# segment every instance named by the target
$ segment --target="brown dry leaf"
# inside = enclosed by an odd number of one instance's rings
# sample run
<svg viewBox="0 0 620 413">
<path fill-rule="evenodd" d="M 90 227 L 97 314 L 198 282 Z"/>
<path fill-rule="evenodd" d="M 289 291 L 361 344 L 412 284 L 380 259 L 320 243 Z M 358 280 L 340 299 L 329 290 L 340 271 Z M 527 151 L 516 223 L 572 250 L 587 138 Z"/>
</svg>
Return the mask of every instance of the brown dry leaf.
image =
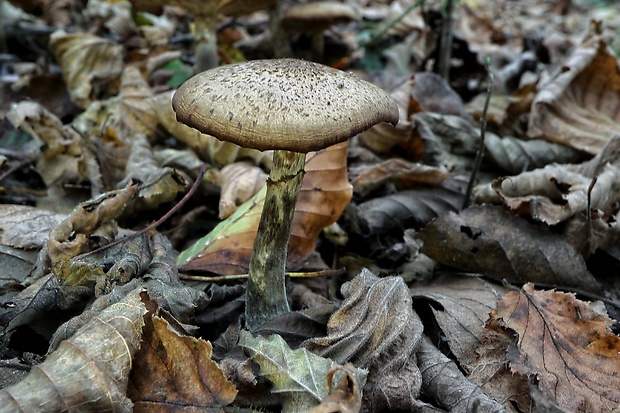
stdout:
<svg viewBox="0 0 620 413">
<path fill-rule="evenodd" d="M 596 177 L 596 184 L 591 188 L 594 177 L 581 174 L 579 169 L 569 165 L 559 165 L 553 164 L 537 170 L 522 173 L 513 177 L 502 177 L 489 184 L 481 186 L 475 188 L 474 195 L 477 203 L 502 203 L 518 214 L 527 215 L 538 221 L 553 225 L 567 220 L 571 217 L 586 211 L 588 207 L 588 193 L 590 196 L 590 208 L 602 210 L 614 209 L 614 205 L 620 200 L 620 188 L 617 183 L 620 179 L 620 169 L 610 164 L 606 165 L 602 171 Z"/>
<path fill-rule="evenodd" d="M 378 411 L 385 408 L 411 411 L 416 404 L 421 384 L 421 375 L 416 364 L 415 354 L 421 340 L 423 327 L 420 318 L 413 310 L 410 292 L 401 277 L 379 278 L 364 268 L 353 280 L 342 287 L 342 293 L 345 299 L 340 309 L 333 314 L 328 323 L 328 336 L 307 340 L 303 345 L 314 352 L 342 364 L 350 362 L 358 367 L 368 369 L 369 373 L 363 397 L 363 411 Z"/>
<path fill-rule="evenodd" d="M 176 116 L 171 105 L 171 101 L 174 91 L 169 91 L 154 96 L 151 101 L 153 107 L 162 126 L 171 134 L 194 150 L 200 157 L 215 166 L 220 168 L 238 160 L 245 159 L 252 159 L 256 164 L 270 168 L 271 166 L 271 151 L 267 151 L 263 152 L 252 149 L 244 148 L 229 142 L 219 140 L 213 136 L 202 134 L 195 129 L 176 121 Z"/>
<path fill-rule="evenodd" d="M 471 116 L 465 109 L 463 101 L 459 94 L 455 91 L 445 79 L 437 74 L 430 72 L 420 72 L 414 74 L 411 79 L 412 83 L 410 108 L 408 113 L 411 114 L 423 111 L 458 116 L 472 123 L 474 122 Z"/>
<path fill-rule="evenodd" d="M 468 379 L 479 386 L 487 394 L 497 400 L 502 400 L 507 407 L 512 402 L 517 402 L 520 406 L 527 407 L 530 402 L 526 379 L 510 373 L 505 362 L 505 352 L 507 344 L 505 337 L 486 330 L 485 325 L 491 310 L 496 306 L 497 302 L 508 290 L 502 286 L 494 285 L 480 278 L 443 275 L 436 278 L 427 286 L 416 286 L 411 289 L 413 299 L 419 301 L 423 299 L 435 302 L 441 306 L 433 305 L 429 306 L 441 331 L 438 335 L 446 341 L 459 366 L 466 374 Z M 420 304 L 415 304 L 418 309 Z"/>
<path fill-rule="evenodd" d="M 536 291 L 531 284 L 526 284 L 521 291 L 507 293 L 493 310 L 488 327 L 510 335 L 516 333 L 517 341 L 514 348 L 508 350 L 507 356 L 513 371 L 532 377 L 543 394 L 564 409 L 573 412 L 613 412 L 620 404 L 620 338 L 610 331 L 612 320 L 606 315 L 596 312 L 590 305 L 575 298 L 574 294 L 551 291 Z"/>
<path fill-rule="evenodd" d="M 50 46 L 62 69 L 63 75 L 73 101 L 82 108 L 86 108 L 93 100 L 97 91 L 105 83 L 117 78 L 121 73 L 123 65 L 123 47 L 109 40 L 85 33 L 74 33 L 68 34 L 63 31 L 57 31 L 50 36 Z"/>
<path fill-rule="evenodd" d="M 483 274 L 500 281 L 505 280 L 516 283 L 533 282 L 556 286 L 565 286 L 592 292 L 599 292 L 596 282 L 587 270 L 584 260 L 573 247 L 564 238 L 544 228 L 533 225 L 521 218 L 513 216 L 499 207 L 484 205 L 467 208 L 458 214 L 450 213 L 438 217 L 417 234 L 416 238 L 424 242 L 421 251 L 440 263 L 471 272 Z"/>
<path fill-rule="evenodd" d="M 333 223 L 339 218 L 352 197 L 352 187 L 348 181 L 347 168 L 347 141 L 321 151 L 309 153 L 306 158 L 305 174 L 295 211 L 288 249 L 288 266 L 293 267 L 303 261 L 314 249 L 320 231 Z M 226 220 L 222 222 L 209 234 L 181 253 L 177 259 L 177 265 L 184 270 L 208 271 L 219 274 L 240 274 L 247 273 L 250 258 L 261 214 L 265 191 L 263 189 L 240 207 Z"/>
<path fill-rule="evenodd" d="M 146 310 L 138 289 L 129 294 L 124 300 L 107 308 L 80 329 L 69 339 L 61 342 L 58 348 L 50 354 L 43 363 L 32 368 L 31 372 L 21 382 L 0 391 L 0 405 L 3 411 L 54 413 L 62 411 L 81 412 L 108 411 L 119 412 L 132 412 L 132 403 L 125 395 L 133 357 L 140 343 Z"/>
<path fill-rule="evenodd" d="M 223 408 L 234 400 L 237 393 L 235 386 L 226 378 L 217 364 L 211 359 L 212 347 L 210 342 L 183 334 L 178 333 L 172 325 L 158 315 L 147 316 L 142 347 L 136 354 L 129 379 L 128 394 L 134 404 L 133 412 L 196 412 L 200 411 L 223 412 Z"/>
<path fill-rule="evenodd" d="M 123 72 L 121 78 L 121 82 L 118 100 L 117 113 L 115 117 L 115 122 L 119 125 L 119 129 L 129 135 L 136 133 L 143 133 L 150 137 L 154 135 L 159 121 L 157 115 L 151 105 L 151 100 L 153 93 L 149 85 L 143 77 L 138 68 L 129 65 Z"/>
<path fill-rule="evenodd" d="M 90 182 L 90 196 L 100 195 L 103 189 L 101 172 L 94 152 L 86 140 L 72 128 L 64 125 L 59 118 L 37 103 L 25 101 L 13 106 L 6 116 L 15 128 L 23 130 L 40 141 L 42 145 L 43 155 L 37 159 L 37 170 L 48 188 L 47 198 L 39 200 L 38 206 L 54 210 L 58 212 L 69 212 L 76 204 L 84 199 L 84 195 L 66 192 L 63 185 L 79 183 L 86 181 Z"/>
<path fill-rule="evenodd" d="M 585 151 L 592 154 L 598 153 L 605 144 L 620 129 L 620 70 L 618 60 L 601 36 L 602 22 L 592 22 L 590 32 L 563 65 L 561 73 L 539 90 L 532 106 L 528 131 L 529 137 L 540 137 Z"/>
<path fill-rule="evenodd" d="M 363 196 L 389 182 L 394 182 L 399 190 L 408 189 L 418 184 L 439 185 L 450 176 L 450 171 L 445 167 L 435 167 L 417 163 L 410 162 L 399 158 L 391 158 L 376 165 L 359 167 L 362 171 L 352 170 L 351 173 L 357 175 L 352 181 L 355 193 Z"/>
<path fill-rule="evenodd" d="M 221 191 L 219 205 L 219 219 L 225 219 L 235 211 L 237 207 L 246 201 L 259 191 L 266 184 L 267 174 L 259 167 L 247 162 L 242 161 L 232 163 L 223 167 L 220 171 L 218 177 L 218 183 L 221 187 Z"/>
<path fill-rule="evenodd" d="M 408 80 L 389 93 L 397 104 L 399 111 L 399 121 L 396 127 L 389 124 L 383 123 L 378 124 L 365 131 L 360 134 L 360 140 L 362 144 L 378 154 L 388 153 L 394 146 L 408 147 L 412 138 L 412 126 L 409 117 L 409 110 L 411 89 L 412 85 L 410 80 Z"/>
<path fill-rule="evenodd" d="M 333 368 L 328 373 L 326 378 L 329 391 L 328 395 L 324 397 L 320 404 L 314 407 L 309 413 L 356 413 L 360 411 L 362 398 L 362 390 L 363 384 L 360 385 L 358 377 L 358 371 L 350 362 L 345 365 Z M 334 377 L 337 376 L 337 382 L 333 384 Z"/>
<path fill-rule="evenodd" d="M 51 270 L 63 285 L 87 285 L 97 280 L 103 273 L 101 264 L 90 265 L 75 259 L 79 255 L 92 250 L 113 241 L 118 231 L 116 220 L 136 195 L 138 189 L 138 185 L 130 185 L 124 189 L 107 193 L 98 198 L 78 205 L 69 217 L 51 231 L 47 244 L 47 250 L 51 264 Z"/>
</svg>

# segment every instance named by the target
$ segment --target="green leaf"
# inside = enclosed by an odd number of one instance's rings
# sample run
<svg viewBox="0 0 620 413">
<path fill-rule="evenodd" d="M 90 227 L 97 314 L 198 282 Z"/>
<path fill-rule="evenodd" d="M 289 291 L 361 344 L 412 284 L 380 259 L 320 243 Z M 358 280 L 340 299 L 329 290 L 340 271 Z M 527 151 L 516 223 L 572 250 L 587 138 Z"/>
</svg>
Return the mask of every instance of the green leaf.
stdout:
<svg viewBox="0 0 620 413">
<path fill-rule="evenodd" d="M 261 337 L 254 337 L 248 331 L 242 331 L 239 343 L 260 366 L 260 374 L 274 384 L 273 392 L 278 394 L 282 403 L 282 411 L 291 412 L 305 412 L 318 404 L 329 393 L 326 384 L 326 374 L 338 364 L 329 359 L 323 358 L 312 353 L 305 349 L 292 350 L 280 335 L 272 335 L 267 338 Z"/>
</svg>

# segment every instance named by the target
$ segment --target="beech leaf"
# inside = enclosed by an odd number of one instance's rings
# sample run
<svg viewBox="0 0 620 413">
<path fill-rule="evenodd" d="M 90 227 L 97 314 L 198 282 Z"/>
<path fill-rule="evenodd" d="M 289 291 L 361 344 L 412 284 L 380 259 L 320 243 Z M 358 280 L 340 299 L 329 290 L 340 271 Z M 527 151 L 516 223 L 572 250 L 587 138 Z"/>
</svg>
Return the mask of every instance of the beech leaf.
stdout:
<svg viewBox="0 0 620 413">
<path fill-rule="evenodd" d="M 321 151 L 308 154 L 306 160 L 305 173 L 293 220 L 287 260 L 289 267 L 301 262 L 314 251 L 317 239 L 321 230 L 335 222 L 341 215 L 352 196 L 352 188 L 347 177 L 347 141 Z M 185 271 L 189 270 L 208 271 L 219 274 L 242 274 L 247 273 L 251 254 L 261 214 L 266 191 L 265 187 L 253 197 L 240 206 L 235 212 L 208 234 L 178 256 L 176 264 Z"/>
<path fill-rule="evenodd" d="M 33 367 L 30 373 L 20 382 L 4 389 L 0 390 L 0 405 L 3 411 L 54 413 L 62 411 L 79 412 L 107 411 L 116 412 L 132 412 L 132 404 L 125 394 L 133 357 L 140 343 L 146 309 L 140 298 L 140 290 L 135 290 L 122 301 L 107 308 L 81 328 L 69 339 L 61 342 L 57 349 L 51 353 L 43 363 Z"/>
<path fill-rule="evenodd" d="M 508 350 L 507 356 L 513 371 L 535 378 L 538 387 L 545 397 L 553 401 L 563 409 L 573 412 L 598 412 L 602 413 L 616 411 L 620 403 L 620 338 L 610 331 L 612 321 L 609 317 L 596 311 L 589 304 L 575 298 L 575 294 L 552 291 L 536 291 L 532 284 L 526 284 L 521 291 L 507 293 L 492 312 L 488 327 L 509 334 L 516 333 L 517 340 L 514 347 Z"/>
<path fill-rule="evenodd" d="M 147 318 L 144 334 L 143 344 L 136 355 L 129 382 L 128 395 L 134 403 L 134 412 L 161 412 L 194 411 L 224 412 L 223 406 L 231 404 L 237 393 L 235 386 L 228 380 L 215 362 L 211 360 L 212 346 L 210 342 L 186 335 L 179 334 L 164 318 L 154 315 Z"/>
</svg>

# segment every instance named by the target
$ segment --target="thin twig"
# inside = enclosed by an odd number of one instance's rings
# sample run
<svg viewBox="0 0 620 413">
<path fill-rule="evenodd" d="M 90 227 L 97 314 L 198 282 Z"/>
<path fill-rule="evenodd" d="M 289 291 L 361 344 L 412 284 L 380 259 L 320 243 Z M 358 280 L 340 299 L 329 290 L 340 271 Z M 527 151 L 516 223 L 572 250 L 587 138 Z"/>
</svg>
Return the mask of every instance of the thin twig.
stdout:
<svg viewBox="0 0 620 413">
<path fill-rule="evenodd" d="M 456 0 L 445 0 L 442 15 L 443 18 L 440 41 L 440 48 L 438 62 L 438 74 L 447 81 L 449 81 L 449 76 L 452 52 L 453 38 L 452 34 L 454 23 L 454 13 Z"/>
<path fill-rule="evenodd" d="M 189 281 L 212 282 L 218 282 L 240 280 L 244 280 L 248 278 L 248 274 L 223 275 L 219 276 L 199 276 L 184 274 L 179 274 L 179 278 L 185 280 Z M 287 272 L 285 275 L 292 278 L 310 278 L 328 276 L 338 276 L 346 273 L 346 269 L 342 268 L 340 269 L 330 269 L 312 272 Z"/>
<path fill-rule="evenodd" d="M 366 47 L 372 44 L 382 37 L 391 29 L 397 24 L 401 21 L 410 13 L 416 8 L 422 5 L 426 0 L 418 0 L 417 2 L 407 7 L 401 14 L 391 21 L 385 26 L 380 30 L 376 32 L 371 34 L 370 38 L 365 42 L 359 45 L 358 49 Z"/>
<path fill-rule="evenodd" d="M 494 77 L 490 68 L 491 60 L 488 56 L 485 63 L 485 68 L 487 72 L 488 78 L 487 92 L 484 106 L 480 121 L 480 137 L 479 146 L 477 151 L 473 169 L 471 175 L 463 203 L 463 210 L 469 206 L 470 199 L 479 169 L 483 158 L 485 147 L 485 136 L 487 121 L 487 113 L 491 97 L 494 87 Z"/>
</svg>

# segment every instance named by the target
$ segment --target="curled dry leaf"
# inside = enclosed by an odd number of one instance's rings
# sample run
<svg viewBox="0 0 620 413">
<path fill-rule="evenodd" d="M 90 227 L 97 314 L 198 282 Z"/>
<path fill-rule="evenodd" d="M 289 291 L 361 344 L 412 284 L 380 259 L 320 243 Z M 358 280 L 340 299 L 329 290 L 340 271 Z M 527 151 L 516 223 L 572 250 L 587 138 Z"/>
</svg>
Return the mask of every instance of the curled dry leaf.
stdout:
<svg viewBox="0 0 620 413">
<path fill-rule="evenodd" d="M 502 138 L 492 133 L 487 132 L 484 143 L 486 152 L 485 154 L 488 159 L 502 169 L 510 173 L 515 174 L 521 173 L 525 170 L 530 170 L 543 167 L 552 163 L 567 163 L 576 162 L 583 159 L 583 153 L 564 145 L 540 139 L 523 140 L 509 136 Z"/>
<path fill-rule="evenodd" d="M 417 366 L 415 353 L 421 340 L 423 328 L 421 320 L 413 310 L 409 290 L 401 277 L 388 277 L 380 279 L 364 268 L 360 274 L 342 287 L 345 300 L 340 309 L 333 314 L 328 323 L 328 336 L 309 340 L 304 343 L 305 347 L 322 356 L 330 358 L 340 363 L 350 362 L 359 367 L 369 370 L 368 381 L 365 388 L 363 407 L 364 411 L 379 411 L 386 408 L 396 410 L 413 410 L 421 385 L 421 376 Z"/>
<path fill-rule="evenodd" d="M 134 404 L 133 412 L 148 412 L 199 411 L 224 412 L 223 408 L 234 400 L 237 393 L 235 386 L 227 379 L 215 361 L 211 359 L 212 347 L 210 342 L 180 333 L 164 319 L 155 315 L 149 315 L 146 319 L 143 343 L 140 349 L 136 354 L 129 380 L 128 393 Z"/>
<path fill-rule="evenodd" d="M 421 239 L 424 243 L 421 251 L 440 263 L 467 271 L 486 275 L 494 279 L 517 283 L 534 282 L 549 285 L 565 286 L 598 293 L 597 283 L 587 269 L 584 261 L 572 245 L 559 235 L 552 233 L 544 228 L 530 224 L 524 219 L 512 216 L 501 208 L 488 205 L 469 207 L 458 214 L 450 213 L 438 217 L 417 234 L 416 238 Z"/>
<path fill-rule="evenodd" d="M 52 271 L 63 285 L 87 285 L 97 281 L 97 276 L 103 274 L 102 264 L 91 265 L 87 263 L 73 260 L 79 255 L 113 241 L 118 231 L 116 220 L 136 195 L 138 189 L 137 185 L 130 185 L 124 189 L 105 194 L 100 197 L 78 205 L 69 217 L 51 231 L 47 244 L 47 249 Z"/>
<path fill-rule="evenodd" d="M 618 59 L 603 40 L 601 21 L 591 23 L 590 32 L 563 65 L 561 72 L 552 80 L 540 89 L 533 103 L 528 130 L 528 135 L 532 137 L 540 137 L 594 154 L 598 153 L 605 144 L 620 128 L 620 69 Z"/>
<path fill-rule="evenodd" d="M 240 205 L 257 193 L 265 184 L 268 175 L 260 168 L 248 162 L 236 162 L 225 166 L 221 169 L 218 178 L 218 183 L 221 187 L 221 191 L 219 205 L 219 218 L 224 219 L 231 215 L 237 208 Z"/>
<path fill-rule="evenodd" d="M 0 391 L 0 405 L 4 411 L 53 413 L 62 411 L 81 412 L 106 411 L 121 412 L 132 412 L 132 403 L 125 395 L 133 357 L 140 343 L 146 310 L 140 296 L 140 290 L 135 290 L 122 301 L 107 308 L 80 329 L 69 339 L 61 342 L 58 348 L 50 354 L 44 362 L 32 368 L 31 372 L 21 382 Z"/>
<path fill-rule="evenodd" d="M 288 265 L 292 266 L 301 262 L 314 251 L 317 239 L 321 230 L 336 221 L 341 215 L 352 196 L 352 188 L 348 180 L 347 169 L 347 141 L 317 152 L 309 153 L 306 158 L 305 174 L 293 217 L 292 230 L 288 248 Z M 262 210 L 265 193 L 264 189 L 242 205 L 230 216 L 207 235 L 179 255 L 176 263 L 184 270 L 208 271 L 220 274 L 240 274 L 247 273 L 250 258 Z"/>
<path fill-rule="evenodd" d="M 591 188 L 593 177 L 583 175 L 574 166 L 553 164 L 537 170 L 525 172 L 513 177 L 502 177 L 489 184 L 475 187 L 474 195 L 477 203 L 502 203 L 519 214 L 529 216 L 536 220 L 552 225 L 565 221 L 575 215 L 586 212 L 588 205 L 588 196 L 590 199 L 590 208 L 602 210 L 614 209 L 613 205 L 620 200 L 620 188 L 618 184 L 620 177 L 620 168 L 610 165 L 605 166 L 603 171 L 597 176 L 595 185 Z"/>
<path fill-rule="evenodd" d="M 176 121 L 176 116 L 171 105 L 171 101 L 174 91 L 169 91 L 154 96 L 151 101 L 152 106 L 156 113 L 160 123 L 168 132 L 194 150 L 199 156 L 215 166 L 219 168 L 242 159 L 252 159 L 256 164 L 270 168 L 271 166 L 271 151 L 262 152 L 254 149 L 244 148 L 232 143 L 219 140 L 213 136 L 202 134 L 197 130 Z"/>
<path fill-rule="evenodd" d="M 121 73 L 123 65 L 123 47 L 109 40 L 86 33 L 66 33 L 62 31 L 57 31 L 50 36 L 50 46 L 60 66 L 72 100 L 80 107 L 85 108 L 94 100 L 93 92 L 100 86 L 99 82 L 109 81 L 118 77 Z"/>
<path fill-rule="evenodd" d="M 282 412 L 306 412 L 313 407 L 318 405 L 329 393 L 325 381 L 332 369 L 343 367 L 328 358 L 320 357 L 303 348 L 293 351 L 279 335 L 272 335 L 268 338 L 260 337 L 253 337 L 248 331 L 242 331 L 239 343 L 252 358 L 256 362 L 260 365 L 260 375 L 266 377 L 274 386 L 272 392 L 277 394 L 282 404 Z M 365 370 L 352 369 L 354 375 L 361 378 L 361 382 L 365 377 Z"/>
<path fill-rule="evenodd" d="M 563 409 L 573 412 L 613 412 L 620 404 L 620 338 L 610 331 L 611 319 L 605 315 L 597 312 L 588 304 L 575 298 L 574 294 L 551 291 L 536 291 L 531 284 L 526 284 L 520 292 L 511 292 L 504 296 L 492 313 L 488 328 L 505 332 L 508 336 L 516 332 L 517 340 L 514 347 L 508 351 L 507 356 L 513 371 L 534 378 L 538 387 L 545 397 L 553 401 Z"/>
</svg>

